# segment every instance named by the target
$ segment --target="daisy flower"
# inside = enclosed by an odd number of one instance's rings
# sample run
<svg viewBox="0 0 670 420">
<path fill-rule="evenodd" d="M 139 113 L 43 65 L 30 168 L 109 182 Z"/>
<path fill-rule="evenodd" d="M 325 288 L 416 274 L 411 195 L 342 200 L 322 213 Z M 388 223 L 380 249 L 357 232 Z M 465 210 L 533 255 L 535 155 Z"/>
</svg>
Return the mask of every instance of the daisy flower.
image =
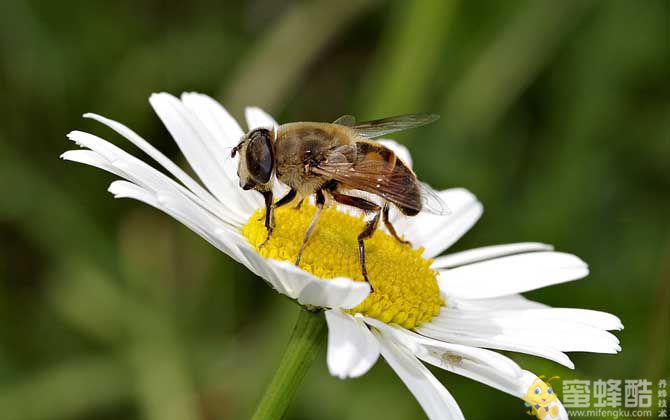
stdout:
<svg viewBox="0 0 670 420">
<path fill-rule="evenodd" d="M 83 115 L 104 124 L 127 139 L 162 167 L 162 172 L 96 135 L 76 130 L 67 136 L 84 149 L 64 152 L 62 158 L 98 167 L 121 177 L 108 188 L 115 197 L 134 198 L 169 214 L 264 280 L 278 292 L 312 310 L 323 311 L 328 328 L 327 362 L 330 373 L 342 379 L 363 376 L 382 356 L 404 382 L 430 419 L 463 419 L 463 415 L 453 397 L 423 364 L 430 364 L 483 383 L 526 401 L 538 418 L 567 418 L 567 411 L 538 377 L 492 349 L 519 352 L 549 359 L 572 369 L 574 365 L 564 352 L 617 353 L 620 349 L 618 338 L 607 331 L 623 329 L 620 319 L 610 314 L 586 309 L 554 308 L 524 298 L 520 293 L 582 278 L 588 274 L 588 266 L 575 255 L 553 251 L 552 246 L 540 243 L 520 243 L 491 246 L 439 256 L 472 227 L 484 211 L 481 203 L 469 191 L 458 188 L 438 192 L 451 211 L 448 217 L 422 213 L 414 217 L 392 216 L 396 230 L 412 243 L 413 248 L 400 243 L 381 229 L 366 243 L 368 273 L 373 289 L 362 279 L 355 240 L 364 223 L 363 218 L 336 206 L 324 210 L 315 233 L 304 252 L 299 268 L 293 264 L 306 230 L 316 209 L 308 203 L 298 209 L 287 206 L 275 210 L 276 226 L 271 240 L 261 247 L 266 235 L 263 223 L 264 206 L 260 194 L 239 188 L 236 161 L 230 157 L 230 150 L 244 135 L 243 129 L 219 103 L 203 94 L 185 93 L 179 98 L 161 92 L 150 97 L 151 105 L 172 136 L 200 181 L 196 180 L 125 125 L 92 113 Z M 247 129 L 277 127 L 277 123 L 260 108 L 246 108 Z M 412 158 L 404 147 L 389 140 L 380 140 L 410 166 Z"/>
</svg>

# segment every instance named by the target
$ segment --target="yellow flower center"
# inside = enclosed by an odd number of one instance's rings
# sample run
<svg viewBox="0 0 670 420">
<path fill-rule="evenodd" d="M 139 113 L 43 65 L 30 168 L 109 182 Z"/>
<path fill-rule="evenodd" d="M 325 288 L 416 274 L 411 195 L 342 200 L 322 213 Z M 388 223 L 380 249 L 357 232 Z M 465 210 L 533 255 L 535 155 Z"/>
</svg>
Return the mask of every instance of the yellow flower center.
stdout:
<svg viewBox="0 0 670 420">
<path fill-rule="evenodd" d="M 378 319 L 386 323 L 395 323 L 409 329 L 428 321 L 437 315 L 443 303 L 436 280 L 436 273 L 430 267 L 433 261 L 422 258 L 422 249 L 414 250 L 408 245 L 399 243 L 396 239 L 379 229 L 373 236 L 365 241 L 366 263 L 369 280 L 374 290 L 364 301 L 349 311 Z M 357 281 L 364 281 L 358 255 L 357 235 L 363 231 L 365 223 L 362 217 L 354 217 L 332 208 L 323 209 L 319 222 L 301 257 L 300 267 L 325 281 L 337 277 L 347 277 Z M 282 207 L 275 210 L 275 227 L 272 237 L 263 247 L 259 247 L 267 237 L 264 225 L 264 209 L 256 210 L 241 232 L 262 256 L 279 260 L 295 261 L 306 231 L 316 211 L 314 206 L 305 204 L 299 209 Z"/>
</svg>

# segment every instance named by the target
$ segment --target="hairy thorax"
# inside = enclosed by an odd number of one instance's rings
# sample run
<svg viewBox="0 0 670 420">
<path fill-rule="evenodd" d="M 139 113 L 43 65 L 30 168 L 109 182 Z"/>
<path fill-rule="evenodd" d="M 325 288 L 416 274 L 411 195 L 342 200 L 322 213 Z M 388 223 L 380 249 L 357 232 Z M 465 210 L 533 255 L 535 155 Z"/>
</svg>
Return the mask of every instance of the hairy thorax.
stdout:
<svg viewBox="0 0 670 420">
<path fill-rule="evenodd" d="M 320 189 L 329 179 L 313 173 L 309 169 L 315 166 L 324 159 L 327 152 L 335 147 L 353 143 L 355 136 L 349 128 L 323 123 L 305 123 L 300 122 L 285 124 L 279 127 L 275 145 L 277 178 L 283 183 L 296 190 L 303 196 L 309 195 Z"/>
</svg>

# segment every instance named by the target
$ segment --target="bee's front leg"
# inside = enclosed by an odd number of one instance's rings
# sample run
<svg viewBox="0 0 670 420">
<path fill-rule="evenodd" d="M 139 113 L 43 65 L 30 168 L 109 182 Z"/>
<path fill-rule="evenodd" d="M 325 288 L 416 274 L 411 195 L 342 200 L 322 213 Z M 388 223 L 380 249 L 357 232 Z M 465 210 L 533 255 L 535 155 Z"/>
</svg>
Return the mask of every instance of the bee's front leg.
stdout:
<svg viewBox="0 0 670 420">
<path fill-rule="evenodd" d="M 258 247 L 261 248 L 268 242 L 271 237 L 274 227 L 274 217 L 273 194 L 271 190 L 267 191 L 261 192 L 264 198 L 266 210 L 265 217 L 265 226 L 267 233 L 266 239 Z"/>
</svg>

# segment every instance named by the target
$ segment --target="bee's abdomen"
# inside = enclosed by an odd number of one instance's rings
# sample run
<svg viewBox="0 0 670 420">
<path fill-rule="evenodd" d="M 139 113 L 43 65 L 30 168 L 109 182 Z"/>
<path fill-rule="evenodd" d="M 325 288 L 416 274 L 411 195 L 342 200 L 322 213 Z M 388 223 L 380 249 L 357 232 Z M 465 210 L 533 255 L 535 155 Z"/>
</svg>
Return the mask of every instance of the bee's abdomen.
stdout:
<svg viewBox="0 0 670 420">
<path fill-rule="evenodd" d="M 394 173 L 393 179 L 398 181 L 403 180 L 402 184 L 404 199 L 402 203 L 396 202 L 396 205 L 402 213 L 408 216 L 413 216 L 419 213 L 422 209 L 421 192 L 414 173 L 401 161 L 397 160 L 396 164 L 393 171 Z"/>
<path fill-rule="evenodd" d="M 398 159 L 394 152 L 380 144 L 364 142 L 358 142 L 357 147 L 358 157 L 359 161 L 377 161 L 384 162 L 383 170 L 386 174 L 380 191 L 368 191 L 380 195 L 398 207 L 398 208 L 404 215 L 413 216 L 419 213 L 422 207 L 421 192 L 414 173 L 405 163 Z"/>
</svg>

